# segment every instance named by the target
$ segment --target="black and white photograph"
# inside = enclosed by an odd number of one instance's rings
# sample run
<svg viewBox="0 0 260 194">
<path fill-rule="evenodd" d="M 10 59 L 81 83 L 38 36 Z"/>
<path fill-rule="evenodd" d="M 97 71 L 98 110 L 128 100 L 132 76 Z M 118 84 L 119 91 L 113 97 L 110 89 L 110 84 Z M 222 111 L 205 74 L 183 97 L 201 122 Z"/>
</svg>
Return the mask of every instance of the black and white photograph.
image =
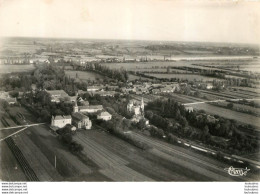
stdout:
<svg viewBox="0 0 260 194">
<path fill-rule="evenodd" d="M 260 178 L 260 14 L 260 1 L 222 1 L 141 0 L 0 0 L 0 156 L 1 163 L 0 178 L 1 182 L 172 182 L 259 182 Z"/>
</svg>

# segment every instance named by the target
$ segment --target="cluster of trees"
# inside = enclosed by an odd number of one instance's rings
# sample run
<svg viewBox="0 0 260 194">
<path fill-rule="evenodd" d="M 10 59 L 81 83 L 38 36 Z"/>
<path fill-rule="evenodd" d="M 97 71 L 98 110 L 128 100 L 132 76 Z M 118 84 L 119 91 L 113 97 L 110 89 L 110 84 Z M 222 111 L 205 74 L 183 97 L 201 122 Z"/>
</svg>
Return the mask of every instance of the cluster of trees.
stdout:
<svg viewBox="0 0 260 194">
<path fill-rule="evenodd" d="M 244 113 L 252 115 L 259 117 L 260 115 L 257 111 L 254 111 L 250 109 L 244 108 L 242 108 L 235 106 L 234 105 L 232 102 L 230 102 L 227 104 L 226 105 L 218 102 L 211 102 L 210 104 L 224 108 L 230 109 L 235 111 Z"/>
<path fill-rule="evenodd" d="M 84 82 L 75 82 L 75 79 L 69 77 L 65 75 L 65 71 L 63 69 L 48 65 L 46 65 L 36 69 L 33 74 L 36 79 L 37 79 L 36 84 L 38 89 L 54 90 L 58 90 L 62 89 L 66 91 L 69 95 L 74 95 L 77 90 L 80 89 L 86 91 L 87 89 L 87 84 Z"/>
<path fill-rule="evenodd" d="M 82 98 L 88 100 L 90 104 L 96 105 L 100 105 L 101 104 L 105 107 L 111 107 L 110 111 L 109 111 L 112 115 L 116 115 L 119 114 L 123 116 L 128 119 L 132 118 L 133 115 L 134 114 L 127 111 L 127 105 L 129 100 L 129 96 L 121 96 L 120 98 L 119 94 L 117 94 L 113 97 L 108 96 L 106 97 L 101 97 L 101 96 L 97 94 L 93 96 L 92 96 L 87 93 L 85 93 L 80 95 Z"/>
<path fill-rule="evenodd" d="M 123 133 L 131 129 L 132 127 L 131 121 L 127 120 L 129 119 L 125 119 L 117 118 L 113 117 L 113 119 L 109 121 L 105 122 L 102 122 L 100 125 L 104 128 L 105 128 L 112 134 L 135 146 L 143 150 L 146 150 L 150 148 L 148 145 L 140 141 L 133 136 L 130 135 L 126 133 Z"/>
<path fill-rule="evenodd" d="M 65 75 L 65 71 L 61 68 L 58 68 L 54 66 L 48 65 L 43 65 L 38 67 L 31 73 L 21 73 L 10 76 L 11 75 L 6 75 L 2 76 L 0 80 L 0 84 L 1 90 L 8 91 L 13 91 L 17 92 L 13 96 L 18 95 L 18 91 L 28 91 L 32 90 L 32 84 L 35 84 L 38 89 L 43 90 L 43 89 L 50 90 L 58 90 L 62 89 L 66 91 L 69 95 L 75 95 L 75 92 L 79 89 L 85 91 L 87 90 L 87 83 L 85 82 L 76 82 L 75 79 L 69 77 Z"/>
<path fill-rule="evenodd" d="M 94 64 L 94 66 L 93 71 L 98 72 L 108 77 L 122 82 L 126 82 L 127 81 L 129 77 L 127 71 L 122 69 L 112 69 L 104 65 L 98 63 Z"/>
<path fill-rule="evenodd" d="M 223 149 L 227 151 L 234 151 L 238 153 L 242 150 L 242 151 L 246 152 L 250 152 L 254 151 L 259 148 L 256 140 L 248 137 L 239 132 L 240 125 L 236 121 L 227 119 L 217 116 L 211 116 L 204 113 L 195 111 L 191 112 L 185 110 L 184 106 L 178 103 L 171 99 L 165 100 L 157 99 L 157 100 L 147 103 L 145 115 L 150 121 L 150 123 L 154 125 L 163 130 L 164 134 L 168 135 L 171 133 L 177 135 L 181 137 L 188 138 L 192 140 L 199 140 L 206 143 Z M 217 137 L 222 138 L 228 140 L 228 144 L 223 144 L 215 142 L 213 137 Z M 162 132 L 157 130 L 155 133 L 160 134 L 157 136 L 162 136 Z"/>
<path fill-rule="evenodd" d="M 249 101 L 245 99 L 237 101 L 227 100 L 227 102 L 228 102 L 241 104 L 246 105 L 257 108 L 260 108 L 260 104 L 255 101 Z"/>
<path fill-rule="evenodd" d="M 39 122 L 50 122 L 52 114 L 53 115 L 70 115 L 73 110 L 73 106 L 71 103 L 61 102 L 57 104 L 51 101 L 49 94 L 44 91 L 37 91 L 34 93 L 30 92 L 23 95 L 21 100 L 21 104 L 22 104 L 31 112 L 38 117 Z"/>
<path fill-rule="evenodd" d="M 226 78 L 226 84 L 229 86 L 236 86 L 251 87 L 255 84 L 255 81 L 253 79 L 247 78 L 242 78 L 228 77 L 230 78 Z"/>
<path fill-rule="evenodd" d="M 10 74 L 4 74 L 0 79 L 0 86 L 1 90 L 8 91 L 24 91 L 31 90 L 31 85 L 36 82 L 36 80 L 34 76 L 29 73 L 22 73 L 16 74 L 18 73 L 16 73 Z"/>
<path fill-rule="evenodd" d="M 66 126 L 58 130 L 57 131 L 57 132 L 59 135 L 60 140 L 67 146 L 68 146 L 69 150 L 74 153 L 78 153 L 82 151 L 83 150 L 83 146 L 80 144 L 72 140 L 74 139 L 72 137 L 74 133 L 71 129 L 71 126 L 70 125 L 66 125 Z"/>
<path fill-rule="evenodd" d="M 180 54 L 181 51 L 187 52 L 190 54 L 194 54 L 194 52 L 190 52 L 187 50 L 196 51 L 209 51 L 217 54 L 226 55 L 254 55 L 259 56 L 259 52 L 258 47 L 238 46 L 234 49 L 232 49 L 228 46 L 224 46 L 206 45 L 201 44 L 203 45 L 195 44 L 197 45 L 183 44 L 174 44 L 168 45 L 164 44 L 160 45 L 159 44 L 155 45 L 151 45 L 145 46 L 145 49 L 152 50 L 150 51 L 155 51 L 170 50 L 172 54 L 173 53 Z"/>
</svg>

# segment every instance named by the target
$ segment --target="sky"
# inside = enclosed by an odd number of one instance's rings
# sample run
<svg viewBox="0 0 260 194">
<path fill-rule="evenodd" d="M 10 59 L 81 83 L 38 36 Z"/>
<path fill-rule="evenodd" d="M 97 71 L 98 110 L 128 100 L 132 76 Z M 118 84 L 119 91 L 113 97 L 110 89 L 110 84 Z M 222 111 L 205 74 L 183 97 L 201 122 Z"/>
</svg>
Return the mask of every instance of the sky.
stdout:
<svg viewBox="0 0 260 194">
<path fill-rule="evenodd" d="M 119 39 L 142 40 L 192 41 L 209 42 L 220 42 L 251 43 L 260 44 L 260 1 L 254 0 L 250 1 L 230 0 L 199 0 L 195 1 L 175 0 L 0 0 L 0 37 L 10 36 L 29 37 L 46 37 L 69 38 Z"/>
</svg>

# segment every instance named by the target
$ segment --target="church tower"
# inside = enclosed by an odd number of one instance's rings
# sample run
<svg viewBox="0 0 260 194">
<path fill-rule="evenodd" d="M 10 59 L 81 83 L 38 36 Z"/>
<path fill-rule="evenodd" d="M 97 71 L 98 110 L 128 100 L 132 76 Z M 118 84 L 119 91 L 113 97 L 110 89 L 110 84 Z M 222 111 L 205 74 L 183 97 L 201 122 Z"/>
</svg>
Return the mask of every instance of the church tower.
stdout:
<svg viewBox="0 0 260 194">
<path fill-rule="evenodd" d="M 73 111 L 74 113 L 79 111 L 79 109 L 77 105 L 77 99 L 75 102 L 75 106 L 73 107 Z"/>
<path fill-rule="evenodd" d="M 51 126 L 54 126 L 54 122 L 55 118 L 53 115 L 51 121 Z"/>
<path fill-rule="evenodd" d="M 142 96 L 141 104 L 140 109 L 141 107 L 141 111 L 144 115 L 144 103 L 143 98 Z"/>
</svg>

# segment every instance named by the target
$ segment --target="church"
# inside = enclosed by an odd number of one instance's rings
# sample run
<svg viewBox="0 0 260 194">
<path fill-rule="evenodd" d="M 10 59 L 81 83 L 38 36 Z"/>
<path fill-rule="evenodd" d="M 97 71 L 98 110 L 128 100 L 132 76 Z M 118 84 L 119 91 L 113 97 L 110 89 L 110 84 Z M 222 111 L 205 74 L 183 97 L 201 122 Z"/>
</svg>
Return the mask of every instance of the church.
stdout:
<svg viewBox="0 0 260 194">
<path fill-rule="evenodd" d="M 141 101 L 142 102 L 139 102 L 135 100 L 131 99 L 133 100 L 130 100 L 127 106 L 127 111 L 133 113 L 135 114 L 133 115 L 143 115 L 144 113 L 144 104 L 143 97 Z"/>
<path fill-rule="evenodd" d="M 146 125 L 149 125 L 149 120 L 147 120 L 144 116 L 144 104 L 143 97 L 141 101 L 142 102 L 139 102 L 135 100 L 130 100 L 127 106 L 127 111 L 135 114 L 133 116 L 131 120 L 131 121 L 137 123 L 142 120 L 144 121 Z"/>
</svg>

